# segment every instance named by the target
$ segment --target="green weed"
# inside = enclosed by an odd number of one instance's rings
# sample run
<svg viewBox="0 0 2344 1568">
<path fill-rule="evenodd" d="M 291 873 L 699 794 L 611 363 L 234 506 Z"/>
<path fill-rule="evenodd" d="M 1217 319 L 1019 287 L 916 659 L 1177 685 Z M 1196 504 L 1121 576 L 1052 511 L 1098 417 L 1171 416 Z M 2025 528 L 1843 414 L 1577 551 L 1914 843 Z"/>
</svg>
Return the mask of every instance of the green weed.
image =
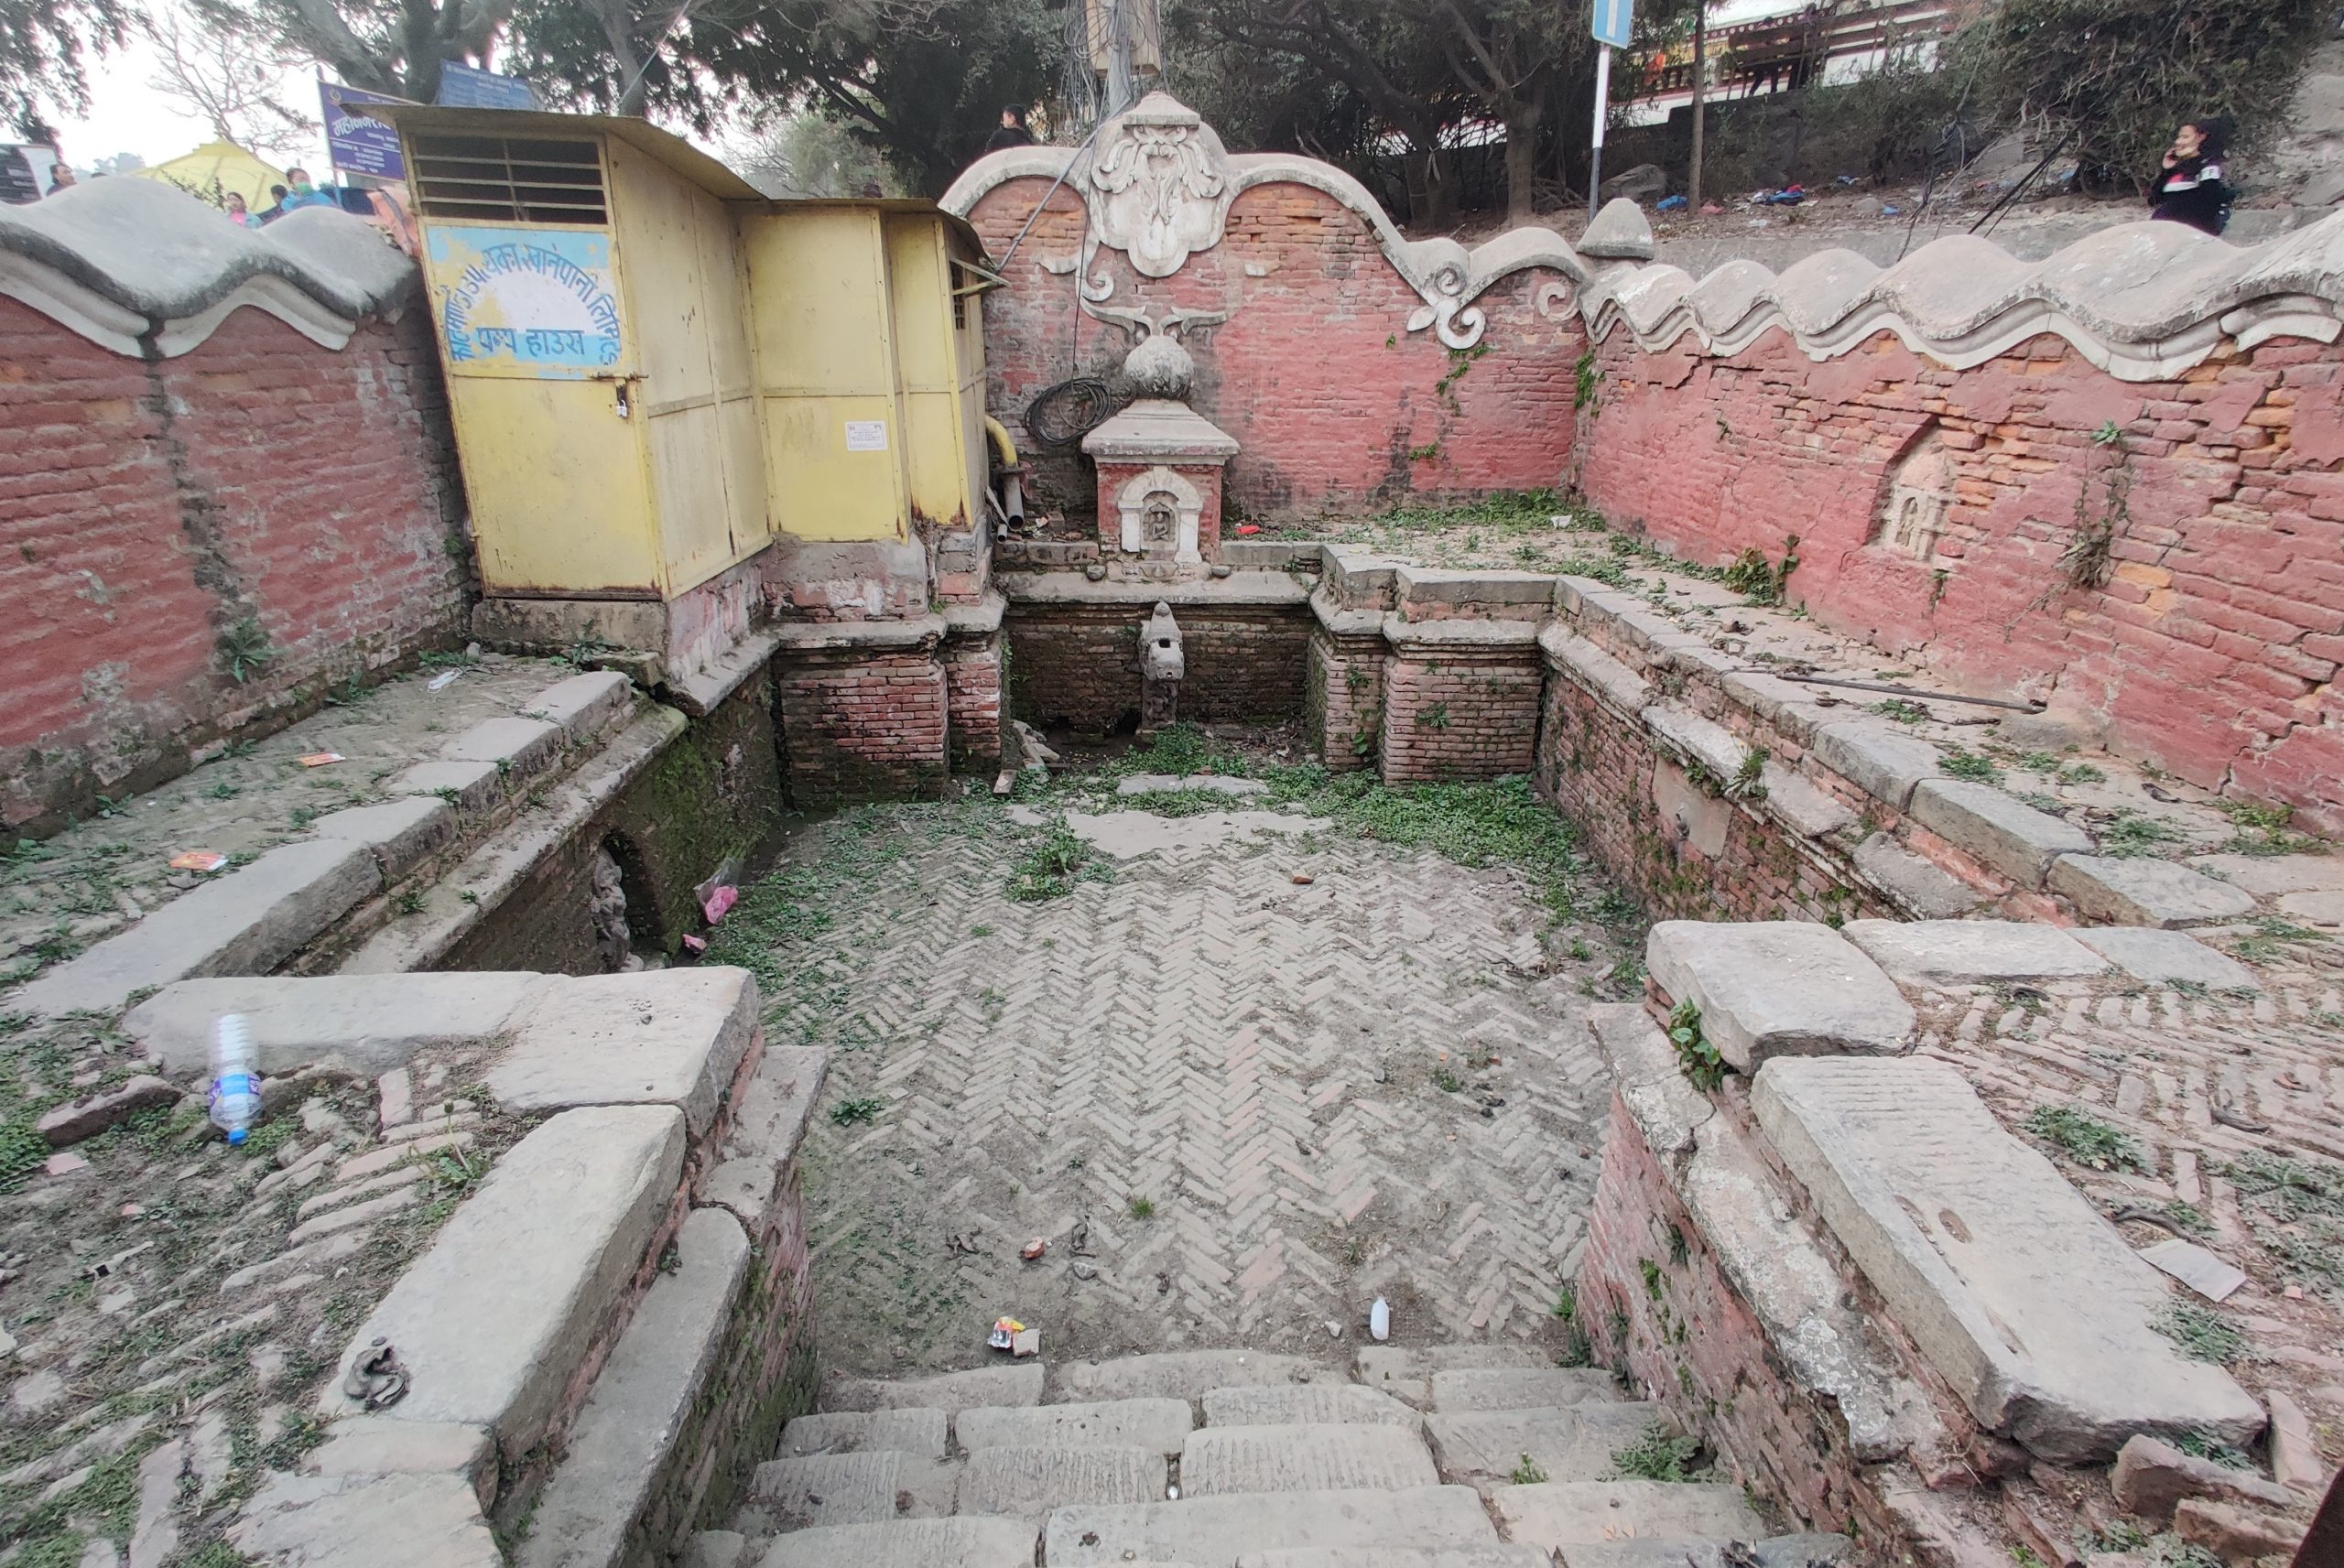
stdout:
<svg viewBox="0 0 2344 1568">
<path fill-rule="evenodd" d="M 1927 710 L 1917 703 L 1904 698 L 1891 697 L 1872 705 L 1870 711 L 1900 723 L 1913 725 L 1926 721 L 1930 716 Z"/>
<path fill-rule="evenodd" d="M 1145 1196 L 1133 1195 L 1127 1200 L 1126 1210 L 1132 1219 L 1144 1222 L 1152 1219 L 1156 1212 L 1156 1206 L 1153 1200 Z"/>
<path fill-rule="evenodd" d="M 2143 858 L 2155 854 L 2161 846 L 2181 841 L 2182 836 L 2165 821 L 2126 808 L 2118 810 L 2097 833 L 2100 854 L 2117 858 Z"/>
<path fill-rule="evenodd" d="M 1699 1010 L 1692 1001 L 1677 1002 L 1668 1019 L 1668 1035 L 1686 1077 L 1705 1093 L 1720 1087 L 1729 1068 L 1716 1046 L 1703 1036 Z"/>
<path fill-rule="evenodd" d="M 884 1102 L 876 1098 L 861 1097 L 842 1099 L 833 1106 L 830 1111 L 830 1119 L 835 1125 L 843 1127 L 874 1120 L 884 1108 Z"/>
<path fill-rule="evenodd" d="M 1675 1435 L 1666 1425 L 1656 1422 L 1650 1426 L 1637 1444 L 1612 1454 L 1613 1474 L 1610 1479 L 1635 1479 L 1684 1484 L 1696 1478 L 1695 1462 L 1702 1450 L 1700 1441 L 1695 1437 Z"/>
<path fill-rule="evenodd" d="M 1940 770 L 1948 776 L 1970 782 L 1997 784 L 2002 780 L 2001 771 L 1988 759 L 1958 747 L 1947 749 L 1939 762 Z"/>
<path fill-rule="evenodd" d="M 1047 829 L 1039 840 L 1014 863 L 1007 885 L 1008 895 L 1019 902 L 1043 902 L 1069 894 L 1091 863 L 1091 852 L 1089 844 L 1061 823 Z"/>
<path fill-rule="evenodd" d="M 2056 1145 L 2073 1161 L 2094 1170 L 2110 1171 L 2122 1164 L 2143 1171 L 2150 1169 L 2133 1138 L 2072 1108 L 2043 1106 L 2032 1112 L 2023 1125 L 2025 1130 Z"/>
<path fill-rule="evenodd" d="M 2224 1318 L 2210 1310 L 2185 1302 L 2176 1302 L 2151 1325 L 2176 1344 L 2185 1357 L 2204 1362 L 2221 1364 L 2235 1361 L 2246 1352 L 2245 1338 Z"/>
<path fill-rule="evenodd" d="M 1548 1478 L 1547 1475 L 1532 1458 L 1527 1453 L 1521 1454 L 1519 1462 L 1510 1474 L 1509 1478 L 1515 1485 L 1534 1485 L 1546 1482 Z"/>
</svg>

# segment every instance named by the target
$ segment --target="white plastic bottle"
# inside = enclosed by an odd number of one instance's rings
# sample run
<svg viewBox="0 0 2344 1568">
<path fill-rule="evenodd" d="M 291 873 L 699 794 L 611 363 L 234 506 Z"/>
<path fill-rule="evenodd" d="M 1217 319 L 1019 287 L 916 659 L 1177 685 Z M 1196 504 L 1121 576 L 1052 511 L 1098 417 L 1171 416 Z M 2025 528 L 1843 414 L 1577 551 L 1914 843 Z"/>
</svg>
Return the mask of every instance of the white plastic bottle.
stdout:
<svg viewBox="0 0 2344 1568">
<path fill-rule="evenodd" d="M 211 1054 L 212 1083 L 209 1095 L 210 1119 L 222 1130 L 230 1145 L 242 1144 L 261 1112 L 260 1079 L 256 1070 L 256 1055 L 247 1022 L 241 1014 L 227 1014 L 217 1022 Z"/>
</svg>

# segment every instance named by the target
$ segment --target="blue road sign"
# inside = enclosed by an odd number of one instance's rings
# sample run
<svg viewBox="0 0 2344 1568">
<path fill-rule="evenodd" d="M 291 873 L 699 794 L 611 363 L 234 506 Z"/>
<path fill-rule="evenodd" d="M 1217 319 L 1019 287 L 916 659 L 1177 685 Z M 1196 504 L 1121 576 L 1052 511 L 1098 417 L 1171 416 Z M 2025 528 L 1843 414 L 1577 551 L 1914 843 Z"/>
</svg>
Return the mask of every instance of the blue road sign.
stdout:
<svg viewBox="0 0 2344 1568">
<path fill-rule="evenodd" d="M 539 105 L 530 85 L 520 79 L 483 70 L 455 61 L 443 61 L 437 102 L 441 106 L 526 110 L 536 110 Z"/>
<path fill-rule="evenodd" d="M 406 178 L 397 132 L 391 124 L 363 114 L 355 105 L 370 103 L 401 103 L 407 100 L 321 81 L 320 87 L 331 161 L 336 170 L 396 180 Z"/>
<path fill-rule="evenodd" d="M 1596 40 L 1615 48 L 1628 48 L 1631 42 L 1633 0 L 1593 0 L 1591 10 L 1591 31 Z"/>
</svg>

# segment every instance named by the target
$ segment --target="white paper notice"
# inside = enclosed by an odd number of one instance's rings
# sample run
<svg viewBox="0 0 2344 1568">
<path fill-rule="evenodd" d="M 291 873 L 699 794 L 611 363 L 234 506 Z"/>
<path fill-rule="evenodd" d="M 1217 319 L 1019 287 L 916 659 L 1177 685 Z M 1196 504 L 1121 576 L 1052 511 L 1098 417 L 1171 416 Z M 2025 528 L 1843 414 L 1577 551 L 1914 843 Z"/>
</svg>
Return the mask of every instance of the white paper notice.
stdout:
<svg viewBox="0 0 2344 1568">
<path fill-rule="evenodd" d="M 846 450 L 851 452 L 885 451 L 888 448 L 886 424 L 883 421 L 851 421 L 844 423 Z"/>
</svg>

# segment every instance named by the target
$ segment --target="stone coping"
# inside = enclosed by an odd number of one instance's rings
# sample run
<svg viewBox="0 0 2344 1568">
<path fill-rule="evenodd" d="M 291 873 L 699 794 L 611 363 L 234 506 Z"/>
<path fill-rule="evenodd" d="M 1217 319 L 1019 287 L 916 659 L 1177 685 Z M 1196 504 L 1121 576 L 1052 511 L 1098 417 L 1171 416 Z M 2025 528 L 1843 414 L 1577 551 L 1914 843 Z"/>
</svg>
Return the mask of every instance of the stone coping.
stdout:
<svg viewBox="0 0 2344 1568">
<path fill-rule="evenodd" d="M 769 630 L 778 657 L 795 654 L 842 650 L 895 650 L 929 646 L 946 635 L 950 625 L 941 614 L 928 614 L 902 619 L 776 622 Z"/>
<path fill-rule="evenodd" d="M 1077 572 L 1004 572 L 995 577 L 994 583 L 1012 606 L 1148 606 L 1163 600 L 1177 611 L 1185 607 L 1303 607 L 1314 588 L 1285 571 L 1233 570 L 1228 577 L 1165 583 L 1092 580 Z"/>
</svg>

